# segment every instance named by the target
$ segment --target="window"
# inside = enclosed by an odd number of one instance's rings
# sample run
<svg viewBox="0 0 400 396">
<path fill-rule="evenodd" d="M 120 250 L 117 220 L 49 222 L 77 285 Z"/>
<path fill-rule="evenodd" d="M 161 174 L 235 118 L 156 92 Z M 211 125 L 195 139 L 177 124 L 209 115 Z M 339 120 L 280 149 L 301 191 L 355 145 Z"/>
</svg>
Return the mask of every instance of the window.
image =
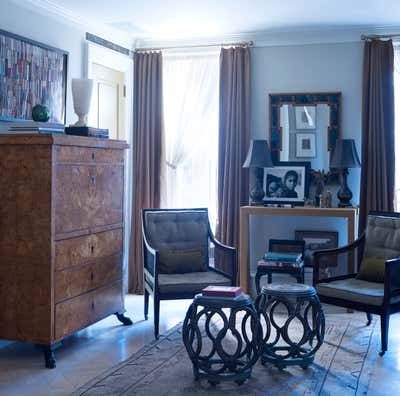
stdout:
<svg viewBox="0 0 400 396">
<path fill-rule="evenodd" d="M 201 53 L 187 54 L 166 52 L 163 56 L 163 94 L 164 116 L 164 146 L 161 191 L 161 206 L 167 208 L 208 207 L 211 226 L 215 230 L 217 214 L 217 177 L 218 155 L 218 122 L 219 90 L 219 53 Z"/>
</svg>

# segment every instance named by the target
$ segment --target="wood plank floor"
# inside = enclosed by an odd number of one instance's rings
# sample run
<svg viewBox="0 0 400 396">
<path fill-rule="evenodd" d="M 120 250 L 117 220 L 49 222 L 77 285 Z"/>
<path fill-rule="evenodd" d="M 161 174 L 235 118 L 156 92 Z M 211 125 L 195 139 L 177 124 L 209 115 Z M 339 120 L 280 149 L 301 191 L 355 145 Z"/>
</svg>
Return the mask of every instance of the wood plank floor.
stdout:
<svg viewBox="0 0 400 396">
<path fill-rule="evenodd" d="M 57 367 L 54 371 L 45 369 L 42 352 L 29 344 L 0 341 L 0 396 L 27 395 L 31 396 L 58 395 L 67 395 L 80 386 L 99 374 L 127 358 L 153 339 L 153 328 L 152 315 L 147 322 L 143 320 L 143 296 L 128 295 L 126 301 L 127 315 L 131 317 L 134 322 L 133 326 L 124 327 L 112 316 L 80 332 L 66 340 L 63 346 L 56 351 Z M 375 330 L 369 350 L 369 357 L 366 365 L 358 367 L 365 379 L 364 383 L 369 383 L 369 390 L 358 389 L 357 395 L 400 395 L 400 334 L 398 330 L 400 326 L 400 315 L 394 315 L 391 320 L 389 344 L 389 350 L 382 359 L 377 355 L 379 348 L 379 322 Z M 170 301 L 161 303 L 160 333 L 182 321 L 190 300 L 183 301 Z M 342 377 L 337 383 L 344 381 L 348 386 L 347 390 L 344 394 L 354 394 L 351 373 L 347 373 L 344 368 Z M 332 389 L 335 389 L 335 379 L 331 378 Z M 360 349 L 368 346 L 360 344 Z M 333 309 L 327 308 L 328 313 Z M 339 354 L 347 351 L 338 351 Z"/>
</svg>

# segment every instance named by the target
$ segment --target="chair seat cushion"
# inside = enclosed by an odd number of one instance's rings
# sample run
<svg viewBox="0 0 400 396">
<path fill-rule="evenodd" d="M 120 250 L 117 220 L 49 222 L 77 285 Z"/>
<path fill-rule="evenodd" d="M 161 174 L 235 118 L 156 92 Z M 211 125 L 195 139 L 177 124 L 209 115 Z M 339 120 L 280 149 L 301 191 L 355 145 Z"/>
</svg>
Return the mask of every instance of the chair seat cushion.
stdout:
<svg viewBox="0 0 400 396">
<path fill-rule="evenodd" d="M 332 297 L 355 302 L 363 303 L 365 304 L 379 306 L 383 304 L 384 290 L 384 283 L 370 282 L 354 278 L 349 278 L 347 279 L 317 284 L 316 287 L 317 293 L 322 296 Z M 400 301 L 400 297 L 395 297 L 390 300 L 390 303 L 396 303 Z"/>
<path fill-rule="evenodd" d="M 161 293 L 194 293 L 192 294 L 200 293 L 202 289 L 210 285 L 230 286 L 232 281 L 228 278 L 213 271 L 207 271 L 205 272 L 195 272 L 180 274 L 158 274 L 159 288 Z"/>
</svg>

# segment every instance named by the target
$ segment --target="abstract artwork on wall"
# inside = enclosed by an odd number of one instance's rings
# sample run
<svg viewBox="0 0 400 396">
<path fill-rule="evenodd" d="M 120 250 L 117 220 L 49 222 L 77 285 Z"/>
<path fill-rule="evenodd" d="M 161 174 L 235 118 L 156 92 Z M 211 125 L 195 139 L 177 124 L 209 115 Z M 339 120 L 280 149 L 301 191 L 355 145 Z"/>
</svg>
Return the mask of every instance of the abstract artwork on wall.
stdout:
<svg viewBox="0 0 400 396">
<path fill-rule="evenodd" d="M 67 72 L 67 52 L 0 30 L 0 120 L 19 119 L 31 119 L 32 108 L 38 104 L 46 105 L 51 112 L 50 122 L 65 123 L 66 86 Z"/>
</svg>

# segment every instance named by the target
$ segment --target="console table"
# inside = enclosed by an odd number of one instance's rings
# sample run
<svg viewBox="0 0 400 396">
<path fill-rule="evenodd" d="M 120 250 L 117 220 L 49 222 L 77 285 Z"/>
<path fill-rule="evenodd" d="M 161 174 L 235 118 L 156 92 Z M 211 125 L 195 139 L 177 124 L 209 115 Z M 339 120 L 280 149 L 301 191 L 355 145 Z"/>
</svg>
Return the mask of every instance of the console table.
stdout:
<svg viewBox="0 0 400 396">
<path fill-rule="evenodd" d="M 347 219 L 347 241 L 349 244 L 353 242 L 355 238 L 355 228 L 356 218 L 358 214 L 358 208 L 328 208 L 306 207 L 292 207 L 294 208 L 278 207 L 248 206 L 244 206 L 240 208 L 240 239 L 239 262 L 239 267 L 240 285 L 243 291 L 247 293 L 249 289 L 249 271 L 250 267 L 249 258 L 249 221 L 250 215 L 255 216 L 269 215 L 280 216 L 300 216 L 309 217 L 311 216 L 344 218 Z"/>
</svg>

